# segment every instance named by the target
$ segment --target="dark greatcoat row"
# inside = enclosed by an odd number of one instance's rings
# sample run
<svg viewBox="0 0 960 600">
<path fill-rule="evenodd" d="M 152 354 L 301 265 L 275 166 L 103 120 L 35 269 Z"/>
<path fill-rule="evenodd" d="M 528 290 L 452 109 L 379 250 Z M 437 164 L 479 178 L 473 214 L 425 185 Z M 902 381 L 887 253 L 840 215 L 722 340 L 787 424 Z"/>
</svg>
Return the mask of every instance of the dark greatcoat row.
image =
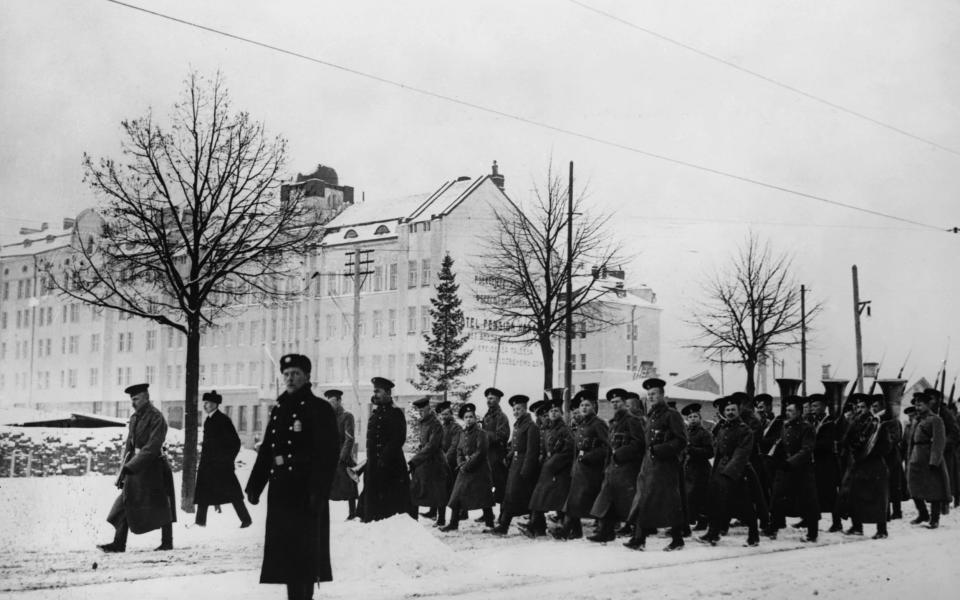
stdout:
<svg viewBox="0 0 960 600">
<path fill-rule="evenodd" d="M 889 501 L 888 489 L 889 485 L 889 472 L 887 467 L 886 458 L 891 449 L 891 437 L 887 422 L 881 421 L 868 413 L 853 418 L 844 438 L 843 444 L 847 451 L 848 465 L 838 492 L 838 511 L 842 517 L 850 517 L 861 523 L 877 523 L 886 521 Z"/>
<path fill-rule="evenodd" d="M 749 426 L 740 419 L 720 420 L 712 430 L 715 453 L 708 486 L 711 503 L 709 512 L 712 519 L 724 519 L 730 517 L 744 517 L 754 512 L 751 506 L 755 501 L 750 488 L 753 468 L 750 461 L 754 446 L 753 434 Z"/>
<path fill-rule="evenodd" d="M 840 423 L 825 414 L 822 419 L 814 418 L 812 423 L 814 428 L 814 466 L 818 503 L 821 512 L 832 511 L 835 506 L 841 477 L 840 460 L 838 449 L 840 440 Z"/>
<path fill-rule="evenodd" d="M 312 395 L 309 384 L 292 393 L 283 392 L 270 414 L 263 439 L 245 489 L 252 501 L 258 499 L 268 483 L 264 551 L 260 583 L 307 583 L 332 580 L 329 543 L 329 493 L 339 455 L 336 415 L 328 402 Z"/>
<path fill-rule="evenodd" d="M 562 420 L 553 421 L 548 419 L 541 430 L 540 467 L 539 477 L 532 493 L 529 506 L 530 510 L 539 512 L 562 511 L 570 490 L 571 478 L 571 468 L 575 455 L 574 440 L 567 426 Z"/>
<path fill-rule="evenodd" d="M 957 456 L 960 451 L 960 423 L 956 414 L 945 405 L 941 404 L 938 414 L 944 423 L 945 434 L 944 457 L 950 482 L 951 492 L 951 496 L 960 496 L 960 457 Z"/>
<path fill-rule="evenodd" d="M 887 422 L 891 443 L 890 450 L 886 456 L 888 471 L 888 485 L 889 501 L 893 504 L 899 506 L 907 493 L 905 489 L 905 477 L 903 457 L 901 450 L 901 444 L 903 436 L 903 426 L 899 420 L 893 419 Z"/>
<path fill-rule="evenodd" d="M 602 485 L 605 459 L 608 453 L 608 428 L 606 423 L 593 413 L 588 417 L 581 417 L 574 433 L 574 440 L 576 453 L 573 464 L 570 489 L 563 511 L 572 518 L 585 518 L 590 516 L 590 512 Z"/>
<path fill-rule="evenodd" d="M 171 468 L 161 451 L 168 427 L 160 411 L 149 402 L 130 417 L 124 451 L 125 463 L 121 466 L 129 472 L 123 476 L 123 488 L 108 514 L 107 521 L 116 526 L 122 516 L 126 518 L 130 531 L 139 534 L 154 530 L 176 521 L 176 501 Z"/>
<path fill-rule="evenodd" d="M 945 430 L 943 420 L 931 412 L 925 418 L 918 419 L 911 432 L 911 438 L 908 443 L 907 483 L 912 498 L 927 501 L 947 501 L 951 499 L 951 492 L 946 463 L 944 459 L 945 439 Z"/>
<path fill-rule="evenodd" d="M 815 431 L 811 424 L 799 417 L 784 423 L 779 442 L 772 453 L 776 465 L 771 498 L 771 510 L 781 515 L 802 517 L 810 522 L 819 520 L 819 510 L 814 463 Z"/>
<path fill-rule="evenodd" d="M 700 424 L 687 427 L 687 434 L 688 444 L 684 452 L 684 461 L 683 465 L 685 489 L 687 500 L 688 519 L 692 522 L 707 516 L 710 502 L 708 487 L 711 467 L 710 462 L 714 455 L 713 438 L 710 432 Z"/>
<path fill-rule="evenodd" d="M 763 420 L 757 445 L 757 449 L 760 456 L 761 469 L 757 474 L 768 495 L 771 493 L 776 470 L 776 462 L 771 452 L 781 437 L 784 424 L 784 417 L 779 414 L 769 419 Z"/>
<path fill-rule="evenodd" d="M 594 517 L 618 521 L 625 521 L 629 515 L 631 507 L 636 491 L 637 479 L 645 453 L 645 437 L 643 423 L 625 410 L 614 415 L 609 424 L 609 443 L 610 449 L 601 489 L 590 512 Z"/>
<path fill-rule="evenodd" d="M 339 455 L 330 494 L 330 501 L 343 501 L 358 498 L 358 489 L 357 482 L 348 473 L 348 468 L 356 466 L 357 448 L 355 440 L 355 423 L 354 416 L 349 412 L 338 406 L 335 412 L 337 418 Z"/>
<path fill-rule="evenodd" d="M 503 501 L 506 486 L 507 476 L 506 458 L 510 436 L 510 426 L 506 414 L 497 406 L 488 408 L 482 420 L 482 428 L 487 434 L 489 438 L 489 445 L 487 456 L 493 482 L 495 503 L 499 503 Z"/>
<path fill-rule="evenodd" d="M 235 460 L 241 446 L 241 441 L 230 418 L 217 409 L 204 420 L 201 451 L 197 474 L 194 498 L 194 503 L 198 505 L 212 505 L 229 504 L 243 499 L 243 492 L 235 473 Z"/>
<path fill-rule="evenodd" d="M 464 428 L 459 438 L 457 453 L 456 479 L 448 503 L 452 509 L 474 510 L 492 507 L 494 503 L 491 474 L 488 459 L 489 436 L 483 431 L 478 423 Z"/>
<path fill-rule="evenodd" d="M 463 428 L 454 420 L 451 417 L 450 420 L 442 423 L 443 432 L 441 448 L 446 466 L 446 495 L 443 504 L 446 505 L 448 500 L 457 476 L 457 450 L 462 432 Z"/>
<path fill-rule="evenodd" d="M 680 524 L 683 520 L 681 486 L 683 481 L 680 457 L 687 444 L 685 425 L 680 413 L 664 404 L 653 405 L 648 414 L 645 435 L 647 450 L 637 478 L 636 491 L 629 517 L 638 529 L 656 528 Z"/>
<path fill-rule="evenodd" d="M 410 480 L 408 466 L 402 449 L 406 439 L 406 419 L 403 410 L 390 403 L 375 406 L 371 413 L 368 423 L 366 444 L 367 460 L 363 473 L 363 488 L 358 501 L 358 514 L 364 523 L 388 518 L 394 515 L 406 513 L 414 516 L 415 512 L 410 495 Z"/>
<path fill-rule="evenodd" d="M 433 507 L 445 505 L 447 499 L 446 480 L 447 476 L 445 458 L 442 452 L 443 429 L 436 414 L 431 412 L 421 419 L 418 426 L 419 444 L 417 452 L 410 460 L 411 471 L 410 494 L 414 506 L 424 506 Z"/>
<path fill-rule="evenodd" d="M 501 509 L 504 513 L 511 516 L 527 513 L 531 497 L 539 475 L 540 431 L 529 413 L 524 413 L 515 422 L 508 456 L 509 468 L 504 498 Z"/>
</svg>

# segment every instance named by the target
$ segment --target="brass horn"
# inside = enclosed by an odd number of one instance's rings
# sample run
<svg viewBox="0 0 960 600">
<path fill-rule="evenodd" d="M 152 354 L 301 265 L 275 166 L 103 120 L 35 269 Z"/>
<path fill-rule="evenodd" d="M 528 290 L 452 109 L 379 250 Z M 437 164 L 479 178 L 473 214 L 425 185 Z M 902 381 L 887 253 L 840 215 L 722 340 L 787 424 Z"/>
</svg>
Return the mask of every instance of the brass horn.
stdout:
<svg viewBox="0 0 960 600">
<path fill-rule="evenodd" d="M 899 379 L 883 379 L 876 381 L 880 387 L 885 400 L 888 410 L 892 418 L 896 419 L 899 415 L 899 410 L 907 382 L 907 380 Z"/>
<path fill-rule="evenodd" d="M 797 395 L 803 380 L 790 378 L 777 378 L 775 380 L 780 390 L 780 414 L 784 416 L 785 410 L 785 406 L 784 401 L 787 397 Z"/>
<path fill-rule="evenodd" d="M 823 379 L 822 382 L 825 391 L 824 394 L 834 416 L 840 414 L 842 410 L 844 398 L 844 393 L 850 380 L 836 379 Z"/>
</svg>

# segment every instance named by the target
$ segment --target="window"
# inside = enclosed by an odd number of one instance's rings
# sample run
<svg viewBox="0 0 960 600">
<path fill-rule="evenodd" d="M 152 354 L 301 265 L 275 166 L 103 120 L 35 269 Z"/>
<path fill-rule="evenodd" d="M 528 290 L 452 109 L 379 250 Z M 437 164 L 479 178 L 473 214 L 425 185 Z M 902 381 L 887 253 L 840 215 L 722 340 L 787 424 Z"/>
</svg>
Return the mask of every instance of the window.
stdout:
<svg viewBox="0 0 960 600">
<path fill-rule="evenodd" d="M 396 376 L 396 355 L 392 354 L 388 356 L 388 361 L 387 378 L 393 380 Z"/>
<path fill-rule="evenodd" d="M 406 379 L 414 379 L 416 374 L 416 355 L 413 353 L 408 353 L 406 356 Z"/>
<path fill-rule="evenodd" d="M 344 235 L 344 239 L 353 239 L 358 237 L 358 235 L 357 231 L 353 229 L 349 229 Z"/>
<path fill-rule="evenodd" d="M 123 384 L 123 368 L 118 366 L 117 371 L 117 386 L 122 386 Z"/>
<path fill-rule="evenodd" d="M 416 332 L 417 322 L 417 308 L 412 306 L 408 308 L 408 320 L 407 333 L 412 334 Z"/>
<path fill-rule="evenodd" d="M 69 354 L 77 354 L 79 350 L 79 335 L 73 335 L 69 337 Z"/>
<path fill-rule="evenodd" d="M 246 410 L 247 406 L 238 406 L 238 429 L 242 432 L 246 432 L 247 428 Z"/>
<path fill-rule="evenodd" d="M 224 406 L 224 411 L 227 416 L 232 419 L 233 413 L 233 407 L 231 406 Z"/>
<path fill-rule="evenodd" d="M 341 325 L 341 338 L 348 337 L 350 329 L 350 324 L 349 319 L 346 314 L 342 314 Z"/>
<path fill-rule="evenodd" d="M 270 336 L 271 341 L 275 342 L 277 338 L 277 319 L 275 316 L 271 318 L 271 338 Z"/>
<path fill-rule="evenodd" d="M 335 324 L 334 315 L 330 314 L 325 316 L 326 324 L 326 339 L 334 339 L 336 332 L 336 328 Z"/>
<path fill-rule="evenodd" d="M 154 384 L 156 377 L 156 367 L 152 365 L 145 366 L 145 379 L 146 383 L 150 384 Z"/>
<path fill-rule="evenodd" d="M 579 330 L 580 338 L 586 338 L 586 321 L 580 321 L 579 324 Z"/>
<path fill-rule="evenodd" d="M 69 306 L 65 305 L 62 308 L 62 323 L 66 323 L 68 318 L 68 307 Z"/>
<path fill-rule="evenodd" d="M 68 369 L 68 386 L 71 388 L 77 388 L 77 369 Z"/>
<path fill-rule="evenodd" d="M 70 322 L 74 323 L 79 321 L 80 313 L 80 308 L 81 308 L 79 304 L 70 304 Z"/>
<path fill-rule="evenodd" d="M 626 356 L 626 367 L 627 371 L 632 369 L 633 359 L 632 355 L 628 354 Z"/>
<path fill-rule="evenodd" d="M 226 363 L 223 366 L 223 385 L 229 385 L 233 383 L 232 376 L 232 368 L 230 364 Z"/>
<path fill-rule="evenodd" d="M 146 333 L 146 350 L 149 351 L 156 349 L 156 330 L 148 330 Z"/>
<path fill-rule="evenodd" d="M 7 314 L 7 312 L 0 313 L 0 328 L 5 329 L 7 328 Z"/>
<path fill-rule="evenodd" d="M 250 361 L 248 364 L 248 385 L 255 385 L 256 383 L 257 363 L 254 361 Z"/>
<path fill-rule="evenodd" d="M 256 343 L 257 329 L 258 324 L 257 321 L 250 321 L 250 334 L 249 338 L 250 342 L 250 345 L 254 345 Z"/>
<path fill-rule="evenodd" d="M 244 363 L 240 362 L 236 362 L 235 381 L 236 384 L 241 385 L 245 383 L 244 376 L 245 376 L 244 371 Z"/>
<path fill-rule="evenodd" d="M 183 381 L 183 365 L 177 365 L 175 369 L 175 382 L 173 387 L 175 387 L 179 382 Z"/>
<path fill-rule="evenodd" d="M 366 378 L 369 376 L 366 369 L 366 361 L 364 356 L 360 356 L 358 360 L 358 370 L 360 378 Z"/>
<path fill-rule="evenodd" d="M 67 337 L 62 337 L 61 340 L 61 354 L 64 355 L 67 353 L 66 338 Z"/>
<path fill-rule="evenodd" d="M 389 228 L 385 225 L 379 225 L 373 234 L 378 235 L 383 235 L 388 234 L 390 233 Z"/>
<path fill-rule="evenodd" d="M 215 363 L 210 365 L 210 385 L 216 385 L 219 383 L 218 376 L 219 365 Z"/>
<path fill-rule="evenodd" d="M 16 328 L 19 328 L 18 329 L 22 327 L 22 315 L 20 310 L 17 310 L 16 315 Z"/>
<path fill-rule="evenodd" d="M 383 266 L 376 266 L 374 269 L 374 291 L 383 291 L 383 284 L 384 271 Z"/>
<path fill-rule="evenodd" d="M 379 355 L 374 355 L 372 361 L 372 375 L 377 376 L 381 376 L 382 362 L 382 357 Z"/>
<path fill-rule="evenodd" d="M 202 364 L 200 365 L 199 366 L 199 383 L 203 384 L 206 383 L 206 365 Z"/>
<path fill-rule="evenodd" d="M 251 407 L 252 419 L 252 431 L 259 432 L 261 428 L 260 411 L 260 405 L 255 405 Z"/>
<path fill-rule="evenodd" d="M 586 370 L 587 366 L 586 367 L 587 361 L 586 354 L 580 354 L 581 366 L 581 370 Z"/>
<path fill-rule="evenodd" d="M 357 326 L 359 335 L 363 337 L 366 333 L 365 325 L 366 321 L 365 317 L 365 313 L 360 312 L 358 316 L 358 324 Z"/>
<path fill-rule="evenodd" d="M 417 261 L 413 260 L 408 261 L 408 288 L 413 288 L 417 287 Z"/>
<path fill-rule="evenodd" d="M 314 340 L 318 342 L 321 338 L 320 312 L 316 312 L 314 315 Z"/>
<path fill-rule="evenodd" d="M 398 263 L 393 263 L 389 265 L 388 272 L 388 290 L 396 290 L 398 283 Z"/>
<path fill-rule="evenodd" d="M 230 346 L 232 342 L 232 323 L 227 323 L 222 331 L 223 343 L 224 346 Z"/>
<path fill-rule="evenodd" d="M 421 331 L 426 332 L 430 330 L 430 315 L 428 306 L 421 306 L 420 315 L 421 313 Z"/>
<path fill-rule="evenodd" d="M 171 427 L 177 428 L 181 428 L 183 424 L 183 407 L 176 406 L 178 407 L 170 407 L 168 414 L 168 422 Z"/>
<path fill-rule="evenodd" d="M 351 379 L 351 373 L 349 361 L 348 357 L 341 357 L 341 379 L 345 381 Z"/>
<path fill-rule="evenodd" d="M 430 259 L 423 259 L 421 262 L 421 287 L 427 287 L 430 285 L 431 277 L 431 263 Z"/>
<path fill-rule="evenodd" d="M 167 339 L 166 348 L 174 348 L 174 328 L 167 328 Z"/>
<path fill-rule="evenodd" d="M 2 296 L 3 300 L 7 300 L 9 297 L 9 282 L 4 282 L 3 287 Z"/>
<path fill-rule="evenodd" d="M 245 323 L 240 321 L 237 325 L 237 346 L 243 345 L 245 338 Z"/>
<path fill-rule="evenodd" d="M 373 336 L 377 337 L 383 335 L 383 328 L 382 311 L 376 309 L 373 313 Z"/>
<path fill-rule="evenodd" d="M 327 277 L 327 295 L 332 296 L 338 295 L 338 278 L 332 275 Z"/>
<path fill-rule="evenodd" d="M 173 387 L 173 365 L 167 365 L 165 371 L 166 376 L 165 381 L 165 387 L 169 389 Z"/>
<path fill-rule="evenodd" d="M 397 311 L 394 309 L 389 309 L 388 314 L 388 334 L 392 336 L 397 334 Z"/>
<path fill-rule="evenodd" d="M 53 316 L 52 318 L 53 311 L 52 307 L 48 307 L 47 310 L 47 317 L 46 321 L 47 325 L 51 325 Z"/>
</svg>

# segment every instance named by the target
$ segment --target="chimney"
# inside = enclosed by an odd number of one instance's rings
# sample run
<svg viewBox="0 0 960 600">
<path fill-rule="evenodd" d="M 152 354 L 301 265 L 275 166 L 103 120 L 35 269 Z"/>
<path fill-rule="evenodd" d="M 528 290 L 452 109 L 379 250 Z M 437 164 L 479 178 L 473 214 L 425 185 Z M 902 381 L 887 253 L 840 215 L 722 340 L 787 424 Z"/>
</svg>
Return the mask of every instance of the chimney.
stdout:
<svg viewBox="0 0 960 600">
<path fill-rule="evenodd" d="M 63 221 L 63 229 L 66 230 L 72 229 L 76 222 L 77 221 L 73 218 L 64 218 Z"/>
<path fill-rule="evenodd" d="M 42 222 L 40 229 L 41 232 L 47 230 L 49 225 L 48 222 Z"/>
<path fill-rule="evenodd" d="M 497 161 L 494 159 L 492 166 L 492 170 L 490 178 L 501 191 L 505 191 L 504 190 L 505 179 L 503 175 L 499 174 Z"/>
</svg>

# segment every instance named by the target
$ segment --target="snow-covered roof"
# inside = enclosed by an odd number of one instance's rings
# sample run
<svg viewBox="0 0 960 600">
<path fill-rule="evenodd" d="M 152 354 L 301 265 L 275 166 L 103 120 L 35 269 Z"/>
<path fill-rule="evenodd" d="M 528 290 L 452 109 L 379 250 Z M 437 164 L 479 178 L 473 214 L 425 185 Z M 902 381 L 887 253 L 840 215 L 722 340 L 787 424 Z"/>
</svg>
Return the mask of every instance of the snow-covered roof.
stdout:
<svg viewBox="0 0 960 600">
<path fill-rule="evenodd" d="M 43 230 L 18 236 L 15 241 L 0 246 L 0 257 L 30 256 L 67 247 L 71 245 L 72 230 Z"/>
</svg>

